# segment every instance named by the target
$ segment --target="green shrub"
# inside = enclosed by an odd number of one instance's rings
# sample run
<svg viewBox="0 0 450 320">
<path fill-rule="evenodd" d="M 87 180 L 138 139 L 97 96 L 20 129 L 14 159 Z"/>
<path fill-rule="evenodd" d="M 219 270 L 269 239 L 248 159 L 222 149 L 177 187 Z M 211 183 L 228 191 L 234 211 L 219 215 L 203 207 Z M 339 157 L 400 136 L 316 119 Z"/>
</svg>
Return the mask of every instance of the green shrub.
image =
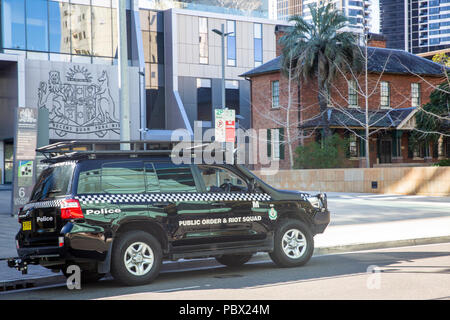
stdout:
<svg viewBox="0 0 450 320">
<path fill-rule="evenodd" d="M 434 166 L 450 166 L 450 159 L 443 159 L 434 164 Z"/>
<path fill-rule="evenodd" d="M 343 167 L 346 157 L 346 153 L 348 149 L 348 140 L 340 138 L 338 134 L 333 134 L 335 135 L 326 138 L 319 142 L 312 142 L 305 145 L 297 147 L 295 151 L 295 161 L 294 168 L 301 169 L 337 168 Z"/>
</svg>

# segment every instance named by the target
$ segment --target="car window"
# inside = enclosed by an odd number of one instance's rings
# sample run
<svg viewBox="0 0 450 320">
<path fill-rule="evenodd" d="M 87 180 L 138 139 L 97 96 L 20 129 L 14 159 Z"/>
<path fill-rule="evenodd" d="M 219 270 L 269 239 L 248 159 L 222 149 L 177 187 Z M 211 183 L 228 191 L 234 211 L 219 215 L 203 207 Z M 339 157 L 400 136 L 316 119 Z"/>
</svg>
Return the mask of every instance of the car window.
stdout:
<svg viewBox="0 0 450 320">
<path fill-rule="evenodd" d="M 159 192 L 160 192 L 160 188 L 158 178 L 153 163 L 146 162 L 144 165 L 145 170 L 146 186 L 146 192 L 150 193 Z"/>
<path fill-rule="evenodd" d="M 77 192 L 79 194 L 87 194 L 102 193 L 101 184 L 101 168 L 94 168 L 96 169 L 87 170 L 80 172 L 78 179 L 78 183 Z"/>
<path fill-rule="evenodd" d="M 210 192 L 222 192 L 227 191 L 226 184 L 230 184 L 230 189 L 227 189 L 231 192 L 242 192 L 247 190 L 247 183 L 240 177 L 228 169 L 216 167 L 208 166 L 199 166 L 200 171 L 207 191 Z"/>
<path fill-rule="evenodd" d="M 40 175 L 32 193 L 31 201 L 34 201 L 43 199 L 52 198 L 70 193 L 70 185 L 74 169 L 74 165 L 58 165 L 45 169 Z"/>
<path fill-rule="evenodd" d="M 104 163 L 102 167 L 102 173 L 101 182 L 102 190 L 107 193 L 145 193 L 145 182 L 143 166 L 143 162 L 137 162 L 130 161 L 128 162 L 116 162 Z"/>
<path fill-rule="evenodd" d="M 103 163 L 101 167 L 93 168 L 80 172 L 78 180 L 77 194 L 108 193 L 145 193 L 145 181 L 143 163 L 139 161 L 131 161 L 123 162 L 109 162 Z"/>
<path fill-rule="evenodd" d="M 196 192 L 197 190 L 194 178 L 192 172 L 190 165 L 176 165 L 172 163 L 166 162 L 168 163 L 154 163 L 154 165 L 159 183 L 161 193 L 162 192 Z"/>
</svg>

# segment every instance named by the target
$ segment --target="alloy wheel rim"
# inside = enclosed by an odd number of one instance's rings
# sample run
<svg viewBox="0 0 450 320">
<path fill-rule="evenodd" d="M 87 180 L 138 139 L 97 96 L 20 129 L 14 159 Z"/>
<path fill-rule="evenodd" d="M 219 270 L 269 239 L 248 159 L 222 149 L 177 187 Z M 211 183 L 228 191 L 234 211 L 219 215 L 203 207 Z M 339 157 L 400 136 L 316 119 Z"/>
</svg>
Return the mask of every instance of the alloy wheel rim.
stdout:
<svg viewBox="0 0 450 320">
<path fill-rule="evenodd" d="M 302 257 L 306 251 L 307 247 L 306 237 L 300 230 L 296 229 L 290 229 L 283 235 L 282 242 L 282 247 L 284 252 L 289 258 L 294 259 L 298 259 Z"/>
<path fill-rule="evenodd" d="M 152 268 L 154 261 L 154 257 L 153 250 L 146 243 L 140 242 L 135 242 L 128 247 L 125 252 L 124 257 L 124 263 L 127 271 L 136 276 L 143 276 L 147 274 Z"/>
</svg>

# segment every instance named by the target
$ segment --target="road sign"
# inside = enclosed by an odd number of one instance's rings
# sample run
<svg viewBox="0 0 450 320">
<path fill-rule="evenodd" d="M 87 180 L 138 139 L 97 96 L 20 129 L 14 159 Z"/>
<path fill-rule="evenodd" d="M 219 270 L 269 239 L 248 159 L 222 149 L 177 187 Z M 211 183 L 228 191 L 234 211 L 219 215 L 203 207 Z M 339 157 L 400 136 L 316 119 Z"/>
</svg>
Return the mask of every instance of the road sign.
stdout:
<svg viewBox="0 0 450 320">
<path fill-rule="evenodd" d="M 215 109 L 215 141 L 220 142 L 235 142 L 235 110 L 231 109 Z"/>
</svg>

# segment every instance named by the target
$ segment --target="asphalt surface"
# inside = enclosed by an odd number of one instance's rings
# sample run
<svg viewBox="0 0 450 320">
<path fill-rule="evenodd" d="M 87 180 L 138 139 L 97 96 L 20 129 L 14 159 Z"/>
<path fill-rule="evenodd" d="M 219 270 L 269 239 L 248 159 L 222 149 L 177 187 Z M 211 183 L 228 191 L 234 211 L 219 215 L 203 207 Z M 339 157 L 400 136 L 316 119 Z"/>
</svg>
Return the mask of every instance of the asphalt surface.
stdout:
<svg viewBox="0 0 450 320">
<path fill-rule="evenodd" d="M 103 299 L 138 300 L 143 299 L 182 300 L 282 300 L 325 299 L 337 300 L 366 299 L 450 299 L 450 243 L 432 245 L 373 250 L 369 251 L 318 256 L 312 258 L 308 264 L 300 268 L 279 269 L 270 261 L 251 262 L 239 268 L 232 269 L 219 266 L 202 269 L 173 271 L 162 273 L 152 284 L 138 287 L 120 287 L 110 279 L 103 280 L 96 284 L 86 285 L 80 290 L 70 290 L 63 286 L 43 289 L 25 290 L 13 293 L 0 293 L 0 299 L 68 299 L 72 300 L 83 299 Z"/>
</svg>

